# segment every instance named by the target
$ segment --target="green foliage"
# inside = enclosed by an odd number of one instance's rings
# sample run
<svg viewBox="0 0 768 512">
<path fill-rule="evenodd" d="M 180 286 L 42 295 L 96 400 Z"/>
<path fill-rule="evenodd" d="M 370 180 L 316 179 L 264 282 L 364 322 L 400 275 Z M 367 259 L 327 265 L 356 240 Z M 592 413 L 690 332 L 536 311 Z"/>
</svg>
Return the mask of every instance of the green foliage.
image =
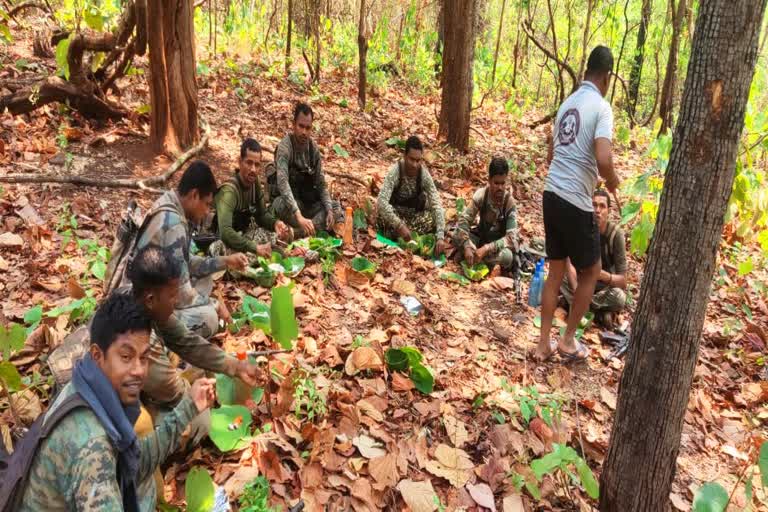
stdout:
<svg viewBox="0 0 768 512">
<path fill-rule="evenodd" d="M 56 61 L 58 68 L 59 74 L 69 81 L 70 73 L 67 57 L 72 35 L 62 40 L 57 44 L 55 54 Z"/>
<path fill-rule="evenodd" d="M 9 361 L 12 352 L 16 352 L 22 349 L 27 336 L 24 326 L 14 323 L 12 323 L 7 326 L 0 325 L 0 351 L 2 354 L 3 360 Z"/>
<path fill-rule="evenodd" d="M 239 500 L 239 512 L 279 512 L 280 507 L 270 507 L 268 502 L 270 494 L 270 488 L 269 483 L 265 476 L 260 475 L 245 486 Z"/>
<path fill-rule="evenodd" d="M 425 394 L 429 394 L 433 391 L 434 385 L 434 377 L 430 369 L 422 363 L 423 357 L 421 353 L 417 348 L 411 347 L 389 348 L 385 354 L 385 360 L 389 368 L 396 371 L 404 372 L 409 370 L 409 376 L 418 390 Z"/>
<path fill-rule="evenodd" d="M 311 422 L 324 416 L 327 411 L 327 407 L 325 397 L 318 392 L 316 385 L 311 375 L 306 372 L 302 372 L 295 380 L 294 400 L 295 412 L 298 419 L 304 418 Z"/>
<path fill-rule="evenodd" d="M 295 312 L 291 290 L 292 286 L 286 286 L 276 287 L 272 289 L 272 302 L 270 308 L 270 323 L 273 338 L 285 349 L 291 349 L 293 346 L 293 342 L 298 336 L 298 327 L 295 316 Z"/>
<path fill-rule="evenodd" d="M 363 230 L 367 229 L 367 219 L 366 212 L 362 209 L 359 208 L 354 210 L 353 217 L 353 225 L 354 229 L 359 230 Z"/>
<path fill-rule="evenodd" d="M 481 281 L 490 271 L 488 267 L 485 263 L 478 263 L 474 265 L 470 266 L 464 261 L 462 261 L 462 268 L 465 276 L 473 281 Z"/>
<path fill-rule="evenodd" d="M 5 362 L 0 362 L 0 385 L 2 385 L 11 391 L 17 391 L 21 389 L 21 377 L 17 369 L 12 363 L 3 361 Z"/>
<path fill-rule="evenodd" d="M 594 475 L 588 465 L 577 453 L 574 449 L 565 445 L 554 443 L 552 452 L 547 454 L 542 457 L 531 462 L 530 467 L 539 482 L 542 480 L 544 475 L 550 474 L 554 474 L 559 471 L 564 475 L 569 476 L 575 483 L 580 484 L 592 499 L 597 499 L 599 496 L 599 487 Z M 571 470 L 572 466 L 576 468 L 578 475 L 577 477 Z"/>
<path fill-rule="evenodd" d="M 333 149 L 336 154 L 337 155 L 343 158 L 349 158 L 349 154 L 347 150 L 346 150 L 337 143 L 335 144 L 334 144 L 332 149 Z"/>
<path fill-rule="evenodd" d="M 535 386 L 520 387 L 519 385 L 511 386 L 507 383 L 506 379 L 502 379 L 501 384 L 502 389 L 512 394 L 518 400 L 521 415 L 526 425 L 537 415 L 551 428 L 561 421 L 564 398 L 558 394 L 550 394 L 540 393 Z"/>
<path fill-rule="evenodd" d="M 444 272 L 440 274 L 440 278 L 449 281 L 455 282 L 463 286 L 466 286 L 470 284 L 470 281 L 465 277 L 461 275 L 454 272 Z"/>
<path fill-rule="evenodd" d="M 269 306 L 252 296 L 248 295 L 243 298 L 241 308 L 232 315 L 233 321 L 230 325 L 230 332 L 237 333 L 247 322 L 254 329 L 260 329 L 267 335 L 271 334 L 270 315 L 270 310 Z"/>
<path fill-rule="evenodd" d="M 77 242 L 78 247 L 86 256 L 88 270 L 92 276 L 96 277 L 100 281 L 104 279 L 107 267 L 110 257 L 110 252 L 107 247 L 99 245 L 98 242 L 92 239 L 79 239 Z"/>
<path fill-rule="evenodd" d="M 413 233 L 411 240 L 407 241 L 407 242 L 401 238 L 398 239 L 398 246 L 413 253 L 426 258 L 430 258 L 434 255 L 434 251 L 436 244 L 436 238 L 434 234 L 426 234 L 422 235 Z"/>
<path fill-rule="evenodd" d="M 207 470 L 201 467 L 196 467 L 191 469 L 187 476 L 185 484 L 185 493 L 187 505 L 187 512 L 210 512 L 214 506 L 215 494 L 215 486 Z"/>
<path fill-rule="evenodd" d="M 696 491 L 693 502 L 693 512 L 724 512 L 729 499 L 727 491 L 718 483 L 711 482 L 703 485 Z"/>
<path fill-rule="evenodd" d="M 211 428 L 209 436 L 220 451 L 225 452 L 236 450 L 242 448 L 246 443 L 245 439 L 249 434 L 249 428 L 252 422 L 251 412 L 247 408 L 241 405 L 224 405 L 211 411 Z"/>
<path fill-rule="evenodd" d="M 363 257 L 356 257 L 351 260 L 350 265 L 353 270 L 360 273 L 364 274 L 370 278 L 376 273 L 377 265 L 369 260 Z"/>
</svg>

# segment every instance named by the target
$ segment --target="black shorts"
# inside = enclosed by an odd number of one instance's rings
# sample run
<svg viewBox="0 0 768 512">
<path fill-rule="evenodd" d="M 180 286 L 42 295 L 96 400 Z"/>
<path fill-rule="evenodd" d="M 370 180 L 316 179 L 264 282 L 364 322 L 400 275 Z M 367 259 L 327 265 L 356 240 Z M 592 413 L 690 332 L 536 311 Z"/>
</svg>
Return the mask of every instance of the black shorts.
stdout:
<svg viewBox="0 0 768 512">
<path fill-rule="evenodd" d="M 545 229 L 547 258 L 554 260 L 560 260 L 568 258 L 577 270 L 588 268 L 600 260 L 600 242 L 599 229 L 593 212 L 589 212 L 582 210 L 550 191 L 545 191 L 543 195 L 543 213 Z"/>
</svg>

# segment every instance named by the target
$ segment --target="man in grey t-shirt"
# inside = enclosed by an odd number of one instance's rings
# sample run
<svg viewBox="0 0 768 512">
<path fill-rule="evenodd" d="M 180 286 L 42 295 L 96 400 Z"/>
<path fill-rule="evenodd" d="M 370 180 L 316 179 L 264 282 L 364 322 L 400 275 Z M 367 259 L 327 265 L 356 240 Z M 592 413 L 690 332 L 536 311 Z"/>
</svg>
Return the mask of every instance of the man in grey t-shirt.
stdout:
<svg viewBox="0 0 768 512">
<path fill-rule="evenodd" d="M 542 294 L 541 327 L 539 344 L 536 351 L 536 358 L 544 362 L 557 350 L 564 360 L 585 360 L 589 350 L 574 338 L 577 326 L 589 306 L 601 268 L 599 231 L 592 204 L 592 197 L 599 173 L 605 180 L 607 189 L 615 194 L 619 180 L 613 168 L 611 142 L 613 126 L 613 117 L 610 104 L 604 99 L 609 87 L 614 57 L 606 46 L 598 46 L 590 54 L 584 80 L 579 88 L 565 100 L 558 111 L 548 155 L 550 166 L 543 196 L 543 209 L 549 272 Z M 550 334 L 560 285 L 565 274 L 569 260 L 578 273 L 577 283 L 567 322 L 566 332 L 558 344 L 551 343 Z"/>
</svg>

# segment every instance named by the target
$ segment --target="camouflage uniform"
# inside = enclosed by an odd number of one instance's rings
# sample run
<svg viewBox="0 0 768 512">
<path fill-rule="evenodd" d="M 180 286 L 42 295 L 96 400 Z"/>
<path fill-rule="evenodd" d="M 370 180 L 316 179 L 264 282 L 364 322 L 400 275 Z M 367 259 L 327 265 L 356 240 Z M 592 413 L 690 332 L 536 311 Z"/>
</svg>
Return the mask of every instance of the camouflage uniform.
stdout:
<svg viewBox="0 0 768 512">
<path fill-rule="evenodd" d="M 124 509 L 117 478 L 117 455 L 104 428 L 91 410 L 87 408 L 78 408 L 61 420 L 47 439 L 42 442 L 31 466 L 28 480 L 19 512 L 49 512 L 81 510 L 115 511 Z M 190 397 L 185 397 L 178 405 L 150 435 L 139 439 L 140 461 L 137 479 L 137 490 L 141 512 L 155 511 L 157 499 L 157 488 L 153 474 L 155 470 L 178 446 L 181 435 L 188 423 L 198 412 Z M 70 382 L 51 406 L 52 411 L 67 397 L 75 393 L 74 387 Z"/>
<path fill-rule="evenodd" d="M 234 177 L 220 187 L 215 197 L 216 223 L 215 227 L 221 239 L 213 244 L 219 245 L 210 249 L 211 254 L 224 253 L 224 247 L 229 251 L 255 253 L 258 245 L 268 243 L 275 245 L 277 238 L 274 229 L 276 219 L 273 212 L 266 207 L 263 190 L 259 181 L 247 188 L 243 183 L 237 170 Z"/>
<path fill-rule="evenodd" d="M 317 231 L 327 230 L 327 212 L 332 211 L 334 215 L 334 225 L 343 221 L 344 215 L 338 202 L 331 200 L 322 168 L 322 157 L 315 143 L 311 139 L 305 148 L 299 147 L 292 134 L 288 134 L 281 141 L 276 149 L 274 163 L 267 168 L 270 195 L 272 199 L 272 210 L 275 216 L 296 229 L 300 228 L 295 216 L 298 210 L 306 218 L 311 219 Z M 306 236 L 299 229 L 297 237 Z"/>
<path fill-rule="evenodd" d="M 601 254 L 602 269 L 612 274 L 624 275 L 627 269 L 626 258 L 625 238 L 621 229 L 614 223 L 608 222 L 605 232 L 600 234 Z M 589 309 L 596 312 L 618 312 L 623 310 L 627 303 L 627 292 L 621 288 L 611 287 L 598 280 Z M 561 292 L 568 304 L 572 304 L 574 291 L 566 276 L 561 286 Z"/>
<path fill-rule="evenodd" d="M 397 229 L 403 222 L 413 233 L 422 235 L 434 233 L 438 240 L 444 238 L 445 232 L 445 216 L 438 193 L 433 180 L 425 166 L 420 169 L 421 183 L 418 183 L 418 175 L 414 177 L 408 176 L 401 169 L 402 161 L 397 161 L 390 169 L 384 181 L 377 200 L 377 229 L 389 238 L 397 238 Z"/>
<path fill-rule="evenodd" d="M 510 192 L 506 190 L 503 200 L 504 209 L 499 208 L 487 195 L 488 187 L 482 187 L 474 193 L 472 199 L 460 216 L 458 222 L 458 227 L 454 235 L 453 244 L 459 251 L 459 256 L 463 258 L 463 249 L 468 245 L 478 248 L 491 243 L 491 249 L 484 259 L 485 263 L 492 266 L 498 264 L 505 270 L 511 270 L 514 262 L 514 256 L 518 249 L 518 239 L 514 198 Z M 472 227 L 478 215 L 481 219 L 477 226 Z"/>
</svg>

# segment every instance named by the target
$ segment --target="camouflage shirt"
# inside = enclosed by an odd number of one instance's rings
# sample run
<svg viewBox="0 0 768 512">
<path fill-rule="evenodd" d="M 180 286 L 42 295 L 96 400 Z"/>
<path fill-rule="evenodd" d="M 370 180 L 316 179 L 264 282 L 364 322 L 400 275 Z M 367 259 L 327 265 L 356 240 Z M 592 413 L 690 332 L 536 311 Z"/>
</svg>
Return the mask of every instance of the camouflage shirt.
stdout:
<svg viewBox="0 0 768 512">
<path fill-rule="evenodd" d="M 291 183 L 299 179 L 310 179 L 318 196 L 326 211 L 332 211 L 332 201 L 326 183 L 322 167 L 322 157 L 316 145 L 311 141 L 303 149 L 296 143 L 292 135 L 288 134 L 280 141 L 275 154 L 276 177 L 279 194 L 287 200 L 294 214 L 299 208 L 295 197 L 305 191 L 292 190 Z"/>
<path fill-rule="evenodd" d="M 272 231 L 276 222 L 274 215 L 266 208 L 262 186 L 258 180 L 249 187 L 245 187 L 238 171 L 233 179 L 223 184 L 215 196 L 215 202 L 218 232 L 225 245 L 230 249 L 236 251 L 245 251 L 255 253 L 257 249 L 257 241 L 246 238 L 240 231 L 244 231 L 248 228 L 238 230 L 235 226 L 234 217 L 237 215 L 255 219 L 259 226 Z"/>
<path fill-rule="evenodd" d="M 500 208 L 494 204 L 490 197 L 485 198 L 487 187 L 482 187 L 474 193 L 472 199 L 463 211 L 458 220 L 458 237 L 465 244 L 472 244 L 469 234 L 477 217 L 482 214 L 483 204 L 485 199 L 485 222 L 490 232 L 505 233 L 502 237 L 494 241 L 489 255 L 494 255 L 506 248 L 517 251 L 517 238 L 516 209 L 513 196 L 508 189 L 505 193 L 503 201 L 506 217 L 506 224 L 502 226 L 504 222 L 504 215 Z"/>
<path fill-rule="evenodd" d="M 390 202 L 394 191 L 399 183 L 399 189 L 398 194 L 401 199 L 407 199 L 415 196 L 417 192 L 417 177 L 408 176 L 404 173 L 400 177 L 399 162 L 396 162 L 390 169 L 384 181 L 377 200 L 377 215 L 384 224 L 397 228 L 404 222 L 398 216 L 394 207 Z M 427 198 L 427 208 L 432 211 L 435 220 L 436 230 L 435 236 L 440 239 L 444 238 L 445 225 L 445 218 L 439 195 L 433 180 L 426 167 L 422 167 L 422 180 L 421 187 Z"/>
<path fill-rule="evenodd" d="M 134 250 L 137 252 L 147 246 L 153 245 L 167 251 L 181 262 L 180 291 L 175 309 L 182 309 L 209 304 L 209 298 L 202 295 L 195 290 L 191 282 L 190 277 L 204 277 L 226 268 L 223 258 L 201 257 L 190 253 L 191 231 L 178 195 L 176 191 L 168 191 L 159 198 L 153 205 L 153 210 L 159 207 L 168 207 L 175 211 L 161 211 L 153 217 L 137 242 Z"/>
<path fill-rule="evenodd" d="M 94 413 L 89 408 L 77 408 L 62 419 L 47 438 L 41 444 L 30 468 L 29 479 L 25 488 L 20 512 L 97 511 L 119 511 L 123 509 L 123 502 L 117 479 L 117 453 L 106 432 Z M 179 445 L 181 434 L 189 423 L 198 413 L 193 401 L 187 395 L 150 435 L 139 439 L 140 451 L 140 461 L 137 482 L 141 512 L 155 511 L 157 493 L 153 472 Z M 76 391 L 71 383 L 64 387 L 60 395 L 51 406 L 51 411 Z"/>
</svg>

